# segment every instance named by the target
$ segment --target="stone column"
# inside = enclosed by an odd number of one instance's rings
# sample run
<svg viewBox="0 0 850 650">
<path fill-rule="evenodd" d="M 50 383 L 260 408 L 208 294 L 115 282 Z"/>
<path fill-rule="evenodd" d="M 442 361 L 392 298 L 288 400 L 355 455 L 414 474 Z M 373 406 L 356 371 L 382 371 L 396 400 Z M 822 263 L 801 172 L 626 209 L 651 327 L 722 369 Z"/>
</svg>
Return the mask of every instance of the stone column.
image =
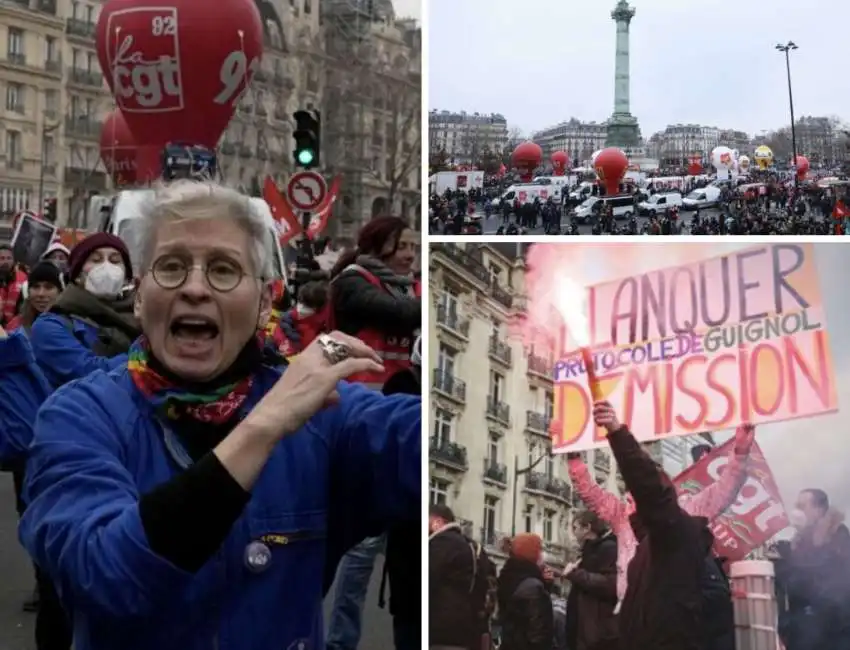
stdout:
<svg viewBox="0 0 850 650">
<path fill-rule="evenodd" d="M 616 35 L 615 80 L 615 99 L 614 114 L 626 115 L 630 114 L 630 99 L 629 95 L 630 83 L 630 70 L 629 35 L 630 23 L 635 14 L 635 9 L 629 6 L 627 0 L 620 0 L 611 15 L 617 26 Z"/>
</svg>

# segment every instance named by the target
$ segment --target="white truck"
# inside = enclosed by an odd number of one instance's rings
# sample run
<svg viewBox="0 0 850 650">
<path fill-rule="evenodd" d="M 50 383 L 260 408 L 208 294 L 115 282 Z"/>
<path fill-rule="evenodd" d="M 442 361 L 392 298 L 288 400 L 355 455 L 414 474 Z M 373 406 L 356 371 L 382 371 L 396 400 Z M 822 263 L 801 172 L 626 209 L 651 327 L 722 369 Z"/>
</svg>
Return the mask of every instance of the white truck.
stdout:
<svg viewBox="0 0 850 650">
<path fill-rule="evenodd" d="M 429 177 L 429 193 L 439 195 L 445 194 L 446 190 L 468 192 L 472 189 L 479 189 L 483 188 L 484 178 L 484 171 L 445 171 L 443 172 L 438 172 Z"/>
</svg>

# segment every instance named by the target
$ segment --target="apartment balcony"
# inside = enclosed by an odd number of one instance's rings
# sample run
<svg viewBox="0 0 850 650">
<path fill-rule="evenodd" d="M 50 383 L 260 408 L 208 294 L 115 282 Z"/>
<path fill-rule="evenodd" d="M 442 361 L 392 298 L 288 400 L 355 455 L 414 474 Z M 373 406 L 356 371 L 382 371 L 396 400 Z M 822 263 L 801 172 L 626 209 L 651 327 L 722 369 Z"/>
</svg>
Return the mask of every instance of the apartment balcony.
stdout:
<svg viewBox="0 0 850 650">
<path fill-rule="evenodd" d="M 507 487 L 508 474 L 507 466 L 505 464 L 494 461 L 489 458 L 484 458 L 484 466 L 483 479 L 488 482 L 495 484 L 500 487 L 505 488 Z"/>
<path fill-rule="evenodd" d="M 7 170 L 23 171 L 24 165 L 23 161 L 19 158 L 15 159 L 6 159 L 5 166 Z"/>
<path fill-rule="evenodd" d="M 50 73 L 57 74 L 61 74 L 63 65 L 61 59 L 46 59 L 44 65 L 45 71 Z"/>
<path fill-rule="evenodd" d="M 493 396 L 488 396 L 486 408 L 486 416 L 491 419 L 501 424 L 506 427 L 510 427 L 510 406 L 506 403 L 494 398 Z"/>
<path fill-rule="evenodd" d="M 458 244 L 447 243 L 433 244 L 431 247 L 432 252 L 437 252 L 441 253 L 450 259 L 456 265 L 471 275 L 475 280 L 484 285 L 489 289 L 492 283 L 492 278 L 490 273 L 483 263 L 457 245 Z"/>
<path fill-rule="evenodd" d="M 260 149 L 257 153 L 257 158 L 262 161 L 268 161 L 269 159 L 269 153 L 268 151 L 264 149 Z"/>
<path fill-rule="evenodd" d="M 15 104 L 6 104 L 6 111 L 22 115 L 26 114 L 26 109 L 23 103 L 19 103 Z"/>
<path fill-rule="evenodd" d="M 550 419 L 543 413 L 530 410 L 526 410 L 526 431 L 549 438 L 549 429 Z"/>
<path fill-rule="evenodd" d="M 67 117 L 65 120 L 65 134 L 75 137 L 84 138 L 91 138 L 95 139 L 100 137 L 101 123 L 94 120 L 87 116 L 75 117 Z"/>
<path fill-rule="evenodd" d="M 491 527 L 482 527 L 480 530 L 480 541 L 482 545 L 490 553 L 494 552 L 502 554 L 507 554 L 507 550 L 506 541 L 510 539 L 509 533 L 498 531 Z"/>
<path fill-rule="evenodd" d="M 68 78 L 70 83 L 98 89 L 102 89 L 104 80 L 103 75 L 98 72 L 71 67 L 68 67 Z"/>
<path fill-rule="evenodd" d="M 512 364 L 512 351 L 509 345 L 494 335 L 490 337 L 488 352 L 491 359 L 500 363 L 509 368 Z"/>
<path fill-rule="evenodd" d="M 447 397 L 459 403 L 466 403 L 466 385 L 463 381 L 451 374 L 439 368 L 434 368 L 433 375 L 432 388 Z"/>
<path fill-rule="evenodd" d="M 252 81 L 254 82 L 263 83 L 267 82 L 272 78 L 273 74 L 261 68 L 254 72 Z"/>
<path fill-rule="evenodd" d="M 437 323 L 440 328 L 453 334 L 464 341 L 468 341 L 470 326 L 470 319 L 460 316 L 455 309 L 448 308 L 444 305 L 438 305 L 436 311 Z"/>
<path fill-rule="evenodd" d="M 75 37 L 84 40 L 94 40 L 95 37 L 96 27 L 95 23 L 75 18 L 67 18 L 65 31 L 68 36 Z"/>
<path fill-rule="evenodd" d="M 238 150 L 239 157 L 246 160 L 252 158 L 254 154 L 253 150 L 249 147 L 244 145 L 239 147 L 239 152 Z"/>
<path fill-rule="evenodd" d="M 6 62 L 11 65 L 24 67 L 27 65 L 26 56 L 24 53 L 18 52 L 7 52 L 6 58 Z"/>
<path fill-rule="evenodd" d="M 432 437 L 430 441 L 429 450 L 429 458 L 430 460 L 458 471 L 467 471 L 468 467 L 467 452 L 466 447 L 457 443 L 446 440 L 442 440 Z"/>
<path fill-rule="evenodd" d="M 255 111 L 256 116 L 261 117 L 265 117 L 268 115 L 268 111 L 265 107 L 261 105 L 257 105 Z"/>
<path fill-rule="evenodd" d="M 609 474 L 611 469 L 611 457 L 603 450 L 598 449 L 594 451 L 594 465 L 595 469 L 606 474 Z"/>
<path fill-rule="evenodd" d="M 550 476 L 544 473 L 536 472 L 530 472 L 526 477 L 526 490 L 540 494 L 546 497 L 553 498 L 568 504 L 572 502 L 572 489 L 569 483 L 561 479 Z"/>
<path fill-rule="evenodd" d="M 291 77 L 281 72 L 275 72 L 273 79 L 274 85 L 280 88 L 287 90 L 292 90 L 295 86 L 294 82 Z"/>
<path fill-rule="evenodd" d="M 39 12 L 55 16 L 57 15 L 57 0 L 36 0 L 34 9 Z"/>
<path fill-rule="evenodd" d="M 545 358 L 530 353 L 527 358 L 527 374 L 533 378 L 537 378 L 551 382 L 553 379 L 553 365 Z"/>
<path fill-rule="evenodd" d="M 11 0 L 11 3 L 25 9 L 29 9 L 30 4 L 29 0 Z"/>
<path fill-rule="evenodd" d="M 225 142 L 220 145 L 218 149 L 221 154 L 226 155 L 232 155 L 236 153 L 236 147 L 233 143 Z"/>
<path fill-rule="evenodd" d="M 509 309 L 512 308 L 514 296 L 496 283 L 492 287 L 491 294 L 493 299 Z"/>
<path fill-rule="evenodd" d="M 287 111 L 283 108 L 279 107 L 275 107 L 272 112 L 272 116 L 274 120 L 284 122 L 288 120 L 289 118 Z"/>
</svg>

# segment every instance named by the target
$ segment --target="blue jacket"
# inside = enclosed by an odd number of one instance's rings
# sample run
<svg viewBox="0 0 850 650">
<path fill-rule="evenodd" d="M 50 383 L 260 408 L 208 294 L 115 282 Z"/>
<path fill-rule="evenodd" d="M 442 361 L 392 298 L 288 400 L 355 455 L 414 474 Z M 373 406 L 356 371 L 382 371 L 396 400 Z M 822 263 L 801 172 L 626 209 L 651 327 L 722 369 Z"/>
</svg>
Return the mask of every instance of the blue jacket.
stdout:
<svg viewBox="0 0 850 650">
<path fill-rule="evenodd" d="M 38 409 L 51 392 L 50 386 L 36 363 L 30 343 L 23 328 L 0 340 L 0 459 L 4 464 L 24 460 L 31 442 Z"/>
<path fill-rule="evenodd" d="M 339 384 L 340 403 L 317 414 L 296 433 L 279 442 L 252 491 L 252 498 L 217 554 L 196 574 L 185 573 L 151 551 L 141 525 L 138 498 L 178 473 L 150 405 L 135 388 L 125 368 L 108 373 L 96 372 L 56 390 L 39 412 L 27 467 L 28 508 L 20 526 L 21 540 L 37 564 L 51 575 L 73 620 L 76 650 L 194 650 L 323 649 L 322 585 L 326 562 L 334 563 L 355 543 L 420 510 L 421 402 L 419 396 L 384 396 L 355 384 Z M 247 545 L 261 538 L 269 541 L 273 558 L 266 572 L 252 573 L 244 566 Z M 251 408 L 275 384 L 283 369 L 266 368 L 256 381 L 245 408 Z"/>
<path fill-rule="evenodd" d="M 37 361 L 49 383 L 55 389 L 72 380 L 84 377 L 97 370 L 107 371 L 126 365 L 128 355 L 124 354 L 109 358 L 98 356 L 91 351 L 98 339 L 98 330 L 93 325 L 72 317 L 71 322 L 72 330 L 68 322 L 68 317 L 47 313 L 38 317 L 31 328 L 32 347 Z"/>
</svg>

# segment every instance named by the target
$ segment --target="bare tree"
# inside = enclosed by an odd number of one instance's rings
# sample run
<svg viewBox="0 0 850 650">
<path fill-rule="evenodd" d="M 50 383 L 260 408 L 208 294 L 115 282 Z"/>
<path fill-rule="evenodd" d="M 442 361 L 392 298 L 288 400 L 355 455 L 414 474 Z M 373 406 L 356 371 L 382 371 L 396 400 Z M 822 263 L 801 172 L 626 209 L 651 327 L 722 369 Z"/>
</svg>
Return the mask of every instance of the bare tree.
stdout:
<svg viewBox="0 0 850 650">
<path fill-rule="evenodd" d="M 387 185 L 386 196 L 389 205 L 394 206 L 397 197 L 407 184 L 408 180 L 421 164 L 421 101 L 419 95 L 410 88 L 403 87 L 391 92 L 390 98 L 383 107 L 386 114 L 384 142 L 384 169 L 374 165 L 370 167 L 373 176 Z"/>
</svg>

